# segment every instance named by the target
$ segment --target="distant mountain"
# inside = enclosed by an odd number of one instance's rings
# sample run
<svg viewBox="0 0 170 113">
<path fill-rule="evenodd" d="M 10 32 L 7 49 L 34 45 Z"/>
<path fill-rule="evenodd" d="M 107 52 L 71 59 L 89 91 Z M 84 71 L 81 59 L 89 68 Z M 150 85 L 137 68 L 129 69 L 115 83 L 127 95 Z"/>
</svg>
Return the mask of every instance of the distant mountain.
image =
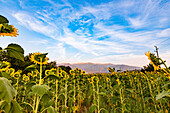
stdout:
<svg viewBox="0 0 170 113">
<path fill-rule="evenodd" d="M 142 67 L 130 66 L 121 64 L 123 65 L 117 65 L 109 63 L 105 64 L 95 63 L 76 63 L 72 64 L 68 63 L 60 63 L 62 64 L 57 64 L 57 66 L 62 66 L 60 65 L 69 66 L 73 69 L 78 68 L 86 71 L 86 73 L 109 73 L 109 70 L 108 72 L 107 67 L 111 67 L 111 68 L 115 67 L 116 72 L 118 70 L 126 71 L 127 70 L 136 70 L 134 69 L 140 70 L 141 68 Z"/>
</svg>

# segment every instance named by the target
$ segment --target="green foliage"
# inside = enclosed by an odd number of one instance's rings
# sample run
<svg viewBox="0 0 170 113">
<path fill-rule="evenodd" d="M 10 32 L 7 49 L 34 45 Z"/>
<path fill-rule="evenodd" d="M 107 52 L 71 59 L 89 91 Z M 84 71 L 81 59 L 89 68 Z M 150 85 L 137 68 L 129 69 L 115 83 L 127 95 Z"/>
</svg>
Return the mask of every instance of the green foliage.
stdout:
<svg viewBox="0 0 170 113">
<path fill-rule="evenodd" d="M 58 112 L 54 109 L 56 108 L 53 108 L 51 105 L 49 108 L 48 106 L 47 112 L 50 113 L 56 113 Z"/>
<path fill-rule="evenodd" d="M 24 71 L 28 70 L 28 71 L 32 70 L 30 71 L 37 69 L 39 67 L 37 65 L 33 64 L 29 66 L 27 66 L 24 70 Z"/>
<path fill-rule="evenodd" d="M 21 71 L 17 71 L 21 76 L 16 77 L 8 71 L 15 69 L 4 69 L 0 71 L 0 80 L 0 111 L 4 111 L 7 113 L 20 113 L 24 112 L 35 113 L 55 113 L 59 112 L 64 113 L 84 113 L 82 112 L 91 113 L 125 113 L 127 112 L 136 113 L 143 112 L 141 113 L 160 112 L 165 112 L 169 111 L 170 96 L 169 87 L 169 74 L 168 76 L 169 69 L 152 72 L 147 72 L 143 73 L 139 71 L 131 72 L 116 73 L 114 68 L 109 70 L 114 73 L 110 74 L 106 74 L 102 73 L 98 74 L 85 74 L 85 72 L 77 68 L 73 70 L 64 66 L 61 66 L 56 69 L 50 69 L 56 67 L 56 62 L 52 62 L 45 65 L 34 64 L 29 61 L 29 55 L 25 57 L 25 63 L 18 59 L 16 63 L 11 59 L 16 59 L 9 57 L 3 58 L 8 51 L 1 51 L 0 59 L 1 57 L 3 62 L 5 60 L 10 60 L 11 66 L 14 66 L 15 63 Z M 9 51 L 12 49 L 11 53 L 15 54 L 16 51 L 23 54 L 24 51 L 14 45 L 11 45 L 7 47 Z M 21 109 L 20 104 L 22 107 Z"/>
<path fill-rule="evenodd" d="M 10 44 L 7 46 L 8 47 L 4 49 L 7 50 L 7 54 L 11 57 L 18 59 L 22 61 L 24 61 L 24 51 L 22 47 L 20 45 L 16 44 Z"/>
<path fill-rule="evenodd" d="M 93 113 L 96 109 L 97 111 L 97 106 L 94 104 L 92 104 L 89 109 L 90 113 Z"/>
<path fill-rule="evenodd" d="M 0 24 L 7 23 L 8 23 L 10 22 L 6 19 L 8 18 L 3 17 L 5 16 L 0 15 Z"/>
<path fill-rule="evenodd" d="M 0 99 L 3 100 L 4 100 L 8 103 L 10 103 L 12 100 L 14 96 L 16 96 L 17 93 L 14 87 L 10 84 L 9 80 L 3 77 L 0 77 Z"/>
<path fill-rule="evenodd" d="M 165 91 L 163 90 L 162 92 L 156 95 L 156 100 L 162 99 L 162 98 L 166 96 L 170 97 L 170 91 Z"/>
<path fill-rule="evenodd" d="M 150 64 L 146 66 L 142 66 L 144 67 L 140 70 L 143 72 L 147 71 L 148 72 L 154 71 L 154 69 L 153 65 L 149 63 Z"/>
<path fill-rule="evenodd" d="M 5 16 L 0 15 L 0 33 L 10 33 L 14 31 L 14 28 L 13 30 L 12 25 L 8 25 L 9 21 L 8 22 L 7 18 L 3 17 Z"/>
<path fill-rule="evenodd" d="M 8 79 L 10 78 L 10 75 L 5 72 L 1 71 L 0 72 L 0 77 L 4 77 Z"/>
<path fill-rule="evenodd" d="M 60 65 L 62 66 L 57 66 L 69 74 L 69 71 L 72 70 L 70 66 L 64 66 Z"/>
<path fill-rule="evenodd" d="M 4 102 L 2 106 L 1 105 L 0 107 L 2 107 L 1 110 L 2 108 L 5 112 L 6 113 L 23 113 L 21 106 L 14 100 L 13 100 L 9 103 Z"/>
<path fill-rule="evenodd" d="M 33 85 L 35 86 L 31 86 L 33 87 L 31 88 L 33 93 L 36 94 L 41 97 L 50 89 L 47 85 Z"/>
<path fill-rule="evenodd" d="M 157 66 L 162 64 L 162 61 L 161 63 L 160 58 L 158 58 L 154 55 L 156 54 L 151 53 L 150 56 L 153 63 Z"/>
</svg>

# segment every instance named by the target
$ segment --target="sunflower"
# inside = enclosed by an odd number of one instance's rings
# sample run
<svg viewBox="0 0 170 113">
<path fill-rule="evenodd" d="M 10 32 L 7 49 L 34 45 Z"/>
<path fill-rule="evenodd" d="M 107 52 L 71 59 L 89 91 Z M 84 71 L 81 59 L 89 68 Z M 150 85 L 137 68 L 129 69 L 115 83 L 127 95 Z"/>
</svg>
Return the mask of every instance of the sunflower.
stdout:
<svg viewBox="0 0 170 113">
<path fill-rule="evenodd" d="M 8 70 L 9 66 L 10 68 L 10 63 L 6 61 L 2 61 L 4 62 L 0 62 L 0 71 L 4 71 Z"/>
<path fill-rule="evenodd" d="M 16 71 L 18 72 L 13 73 L 12 75 L 15 79 L 19 79 L 21 76 L 20 72 Z"/>
<path fill-rule="evenodd" d="M 39 52 L 37 53 L 33 53 L 31 56 L 30 60 L 36 64 L 41 64 L 41 65 L 49 63 L 47 62 L 48 60 L 47 56 L 46 58 L 47 53 L 43 54 Z"/>
<path fill-rule="evenodd" d="M 63 69 L 61 73 L 62 73 L 62 76 L 66 77 L 63 79 L 69 79 L 69 76 Z"/>
<path fill-rule="evenodd" d="M 23 78 L 24 81 L 29 81 L 30 78 L 29 77 L 28 75 L 27 77 L 24 73 Z"/>
<path fill-rule="evenodd" d="M 31 75 L 33 78 L 37 76 L 39 72 L 37 71 L 39 70 L 33 70 L 35 71 L 31 71 Z"/>
<path fill-rule="evenodd" d="M 52 68 L 50 71 L 52 72 L 49 74 L 57 75 L 57 69 L 55 68 L 56 69 Z"/>
<path fill-rule="evenodd" d="M 12 32 L 2 33 L 4 32 L 0 33 L 0 36 L 4 36 L 2 37 L 7 36 L 15 37 L 20 34 L 17 33 L 18 28 L 17 30 L 12 24 L 11 26 L 13 30 Z"/>
<path fill-rule="evenodd" d="M 110 78 L 106 77 L 106 80 L 107 82 L 110 81 Z"/>
<path fill-rule="evenodd" d="M 47 77 L 50 73 L 50 70 L 45 70 L 45 74 Z"/>
<path fill-rule="evenodd" d="M 6 70 L 6 74 L 7 73 L 11 75 L 14 74 L 15 70 L 16 69 L 10 68 Z"/>
<path fill-rule="evenodd" d="M 159 64 L 158 66 L 154 64 L 154 63 L 151 58 L 151 54 L 150 51 L 146 52 L 145 54 L 148 58 L 149 59 L 151 64 L 153 65 L 154 69 L 155 70 L 159 70 L 159 66 L 160 68 Z"/>
<path fill-rule="evenodd" d="M 63 73 L 62 75 L 63 71 L 60 67 L 57 67 L 57 76 L 63 77 Z"/>
<path fill-rule="evenodd" d="M 27 73 L 27 76 L 30 76 L 28 77 L 32 76 L 32 73 L 28 72 L 30 73 Z"/>
</svg>

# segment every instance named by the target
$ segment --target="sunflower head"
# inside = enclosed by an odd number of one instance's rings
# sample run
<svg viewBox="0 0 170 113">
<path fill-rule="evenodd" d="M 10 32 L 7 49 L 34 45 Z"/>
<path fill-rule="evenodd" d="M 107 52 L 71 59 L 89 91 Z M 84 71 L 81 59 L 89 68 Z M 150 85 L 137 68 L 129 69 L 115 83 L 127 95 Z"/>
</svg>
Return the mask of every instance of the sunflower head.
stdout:
<svg viewBox="0 0 170 113">
<path fill-rule="evenodd" d="M 17 29 L 12 25 L 8 25 L 8 23 L 0 23 L 0 29 L 1 27 L 0 36 L 8 36 L 15 37 L 20 34 L 17 33 Z"/>
<path fill-rule="evenodd" d="M 63 73 L 62 75 L 63 71 L 60 67 L 57 67 L 57 76 L 63 77 Z"/>
<path fill-rule="evenodd" d="M 45 74 L 47 77 L 50 73 L 50 70 L 45 70 Z"/>
<path fill-rule="evenodd" d="M 69 79 L 69 75 L 63 70 L 62 72 L 62 76 L 64 76 L 64 79 Z"/>
<path fill-rule="evenodd" d="M 13 37 L 14 35 L 16 38 L 17 34 L 18 36 L 17 29 L 12 25 L 7 24 L 9 23 L 8 19 L 1 15 L 0 16 L 0 36 L 9 36 Z"/>
<path fill-rule="evenodd" d="M 144 54 L 148 57 L 150 57 L 150 53 L 151 55 L 150 51 L 149 51 Z"/>
<path fill-rule="evenodd" d="M 40 65 L 45 64 L 49 63 L 47 62 L 48 60 L 49 59 L 45 56 L 49 53 L 44 53 L 44 54 L 37 52 L 39 53 L 33 53 L 31 56 L 30 60 L 36 64 L 42 64 Z"/>
<path fill-rule="evenodd" d="M 51 70 L 51 74 L 56 75 L 57 75 L 57 69 L 56 68 L 52 68 Z"/>
<path fill-rule="evenodd" d="M 149 59 L 151 64 L 153 65 L 154 69 L 155 70 L 159 70 L 160 68 L 160 64 L 161 64 L 159 60 L 159 58 L 158 58 L 153 54 L 149 51 L 144 54 L 149 58 L 147 59 Z"/>
<path fill-rule="evenodd" d="M 107 82 L 110 81 L 110 78 L 106 77 L 106 80 Z"/>
<path fill-rule="evenodd" d="M 18 72 L 13 73 L 12 75 L 15 79 L 19 79 L 21 76 L 20 72 L 16 71 Z"/>
<path fill-rule="evenodd" d="M 29 77 L 33 74 L 29 72 L 28 74 L 27 72 L 27 76 L 29 76 Z"/>
<path fill-rule="evenodd" d="M 29 81 L 30 78 L 29 77 L 28 75 L 27 77 L 24 73 L 23 78 L 24 81 Z"/>
<path fill-rule="evenodd" d="M 0 71 L 4 71 L 8 70 L 9 66 L 10 68 L 10 63 L 6 61 L 2 61 L 4 62 L 0 62 Z"/>
<path fill-rule="evenodd" d="M 86 70 L 85 72 L 83 69 L 82 74 L 86 74 Z"/>
<path fill-rule="evenodd" d="M 6 74 L 7 73 L 11 75 L 14 74 L 15 70 L 16 69 L 10 68 L 6 70 Z"/>
<path fill-rule="evenodd" d="M 39 72 L 38 70 L 33 70 L 35 71 L 31 71 L 31 75 L 33 78 L 37 76 Z"/>
<path fill-rule="evenodd" d="M 72 74 L 75 72 L 72 70 L 70 70 L 69 73 Z"/>
</svg>

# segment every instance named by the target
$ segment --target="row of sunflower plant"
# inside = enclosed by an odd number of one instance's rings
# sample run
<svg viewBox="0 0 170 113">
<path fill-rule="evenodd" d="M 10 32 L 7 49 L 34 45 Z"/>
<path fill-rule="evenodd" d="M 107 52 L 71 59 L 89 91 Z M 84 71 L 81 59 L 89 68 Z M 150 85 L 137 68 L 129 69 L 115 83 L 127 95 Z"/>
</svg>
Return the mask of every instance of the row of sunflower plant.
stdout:
<svg viewBox="0 0 170 113">
<path fill-rule="evenodd" d="M 118 72 L 95 74 L 87 74 L 80 69 L 76 69 L 72 70 L 68 73 L 59 68 L 53 68 L 49 70 L 44 69 L 48 59 L 46 56 L 48 54 L 37 53 L 31 54 L 30 60 L 35 63 L 23 70 L 18 70 L 16 71 L 12 68 L 10 68 L 10 62 L 4 61 L 0 63 L 0 76 L 4 76 L 0 78 L 0 96 L 0 111 L 7 113 L 58 113 L 84 113 L 82 112 L 91 113 L 116 113 L 123 112 L 121 113 L 130 112 L 134 113 L 139 112 L 145 113 L 152 112 L 164 112 L 168 113 L 170 107 L 169 95 L 170 97 L 169 86 L 170 82 L 169 81 L 168 68 L 161 71 L 147 72 L 144 73 L 136 71 L 136 72 L 128 72 L 116 73 Z M 23 72 L 27 71 L 27 73 Z"/>
</svg>

